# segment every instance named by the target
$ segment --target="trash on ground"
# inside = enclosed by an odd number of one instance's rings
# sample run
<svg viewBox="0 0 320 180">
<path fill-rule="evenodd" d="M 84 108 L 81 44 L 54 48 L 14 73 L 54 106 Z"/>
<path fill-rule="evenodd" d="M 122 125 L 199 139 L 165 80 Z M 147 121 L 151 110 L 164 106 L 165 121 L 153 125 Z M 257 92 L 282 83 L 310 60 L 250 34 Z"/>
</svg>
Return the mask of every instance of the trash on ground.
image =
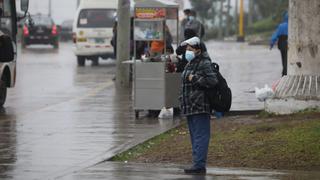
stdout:
<svg viewBox="0 0 320 180">
<path fill-rule="evenodd" d="M 164 107 L 164 109 L 163 107 L 159 114 L 158 118 L 163 119 L 172 119 L 174 114 L 173 113 L 173 108 L 170 108 L 168 109 Z"/>
<path fill-rule="evenodd" d="M 255 93 L 256 97 L 259 101 L 263 102 L 268 99 L 273 97 L 274 95 L 274 91 L 267 85 L 266 84 L 264 88 L 260 88 L 260 89 L 256 87 L 255 88 Z"/>
</svg>

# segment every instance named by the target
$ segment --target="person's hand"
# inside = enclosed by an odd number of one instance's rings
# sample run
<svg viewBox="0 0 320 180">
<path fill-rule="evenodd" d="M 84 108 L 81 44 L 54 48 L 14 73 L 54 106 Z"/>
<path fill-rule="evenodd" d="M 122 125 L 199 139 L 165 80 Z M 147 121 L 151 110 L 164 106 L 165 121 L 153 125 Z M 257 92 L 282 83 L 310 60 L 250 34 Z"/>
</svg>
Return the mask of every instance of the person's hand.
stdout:
<svg viewBox="0 0 320 180">
<path fill-rule="evenodd" d="M 190 74 L 188 77 L 188 80 L 191 82 L 194 76 L 195 75 Z"/>
<path fill-rule="evenodd" d="M 274 45 L 272 44 L 270 44 L 270 50 L 272 50 Z"/>
</svg>

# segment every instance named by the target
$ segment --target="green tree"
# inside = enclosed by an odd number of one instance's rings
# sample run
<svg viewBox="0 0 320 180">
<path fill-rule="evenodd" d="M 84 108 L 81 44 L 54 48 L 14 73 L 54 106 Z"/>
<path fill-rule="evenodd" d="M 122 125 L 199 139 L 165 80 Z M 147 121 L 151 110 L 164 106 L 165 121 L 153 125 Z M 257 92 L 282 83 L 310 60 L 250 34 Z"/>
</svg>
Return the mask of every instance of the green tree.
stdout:
<svg viewBox="0 0 320 180">
<path fill-rule="evenodd" d="M 215 18 L 217 13 L 214 5 L 217 1 L 221 1 L 219 0 L 190 0 L 190 2 L 193 8 L 197 13 L 202 22 L 204 22 L 206 20 L 210 20 L 214 23 Z"/>
<path fill-rule="evenodd" d="M 273 31 L 278 24 L 282 21 L 284 12 L 286 12 L 288 9 L 289 0 L 254 0 L 253 3 L 254 1 L 255 12 L 253 12 L 256 18 L 254 19 L 254 23 L 251 27 L 247 26 L 249 32 L 256 33 Z"/>
<path fill-rule="evenodd" d="M 282 18 L 283 12 L 284 12 L 288 10 L 288 6 L 289 0 L 255 0 L 254 2 L 255 6 L 257 6 L 259 14 L 260 14 L 263 19 L 268 18 L 271 16 L 272 16 L 278 21 Z"/>
</svg>

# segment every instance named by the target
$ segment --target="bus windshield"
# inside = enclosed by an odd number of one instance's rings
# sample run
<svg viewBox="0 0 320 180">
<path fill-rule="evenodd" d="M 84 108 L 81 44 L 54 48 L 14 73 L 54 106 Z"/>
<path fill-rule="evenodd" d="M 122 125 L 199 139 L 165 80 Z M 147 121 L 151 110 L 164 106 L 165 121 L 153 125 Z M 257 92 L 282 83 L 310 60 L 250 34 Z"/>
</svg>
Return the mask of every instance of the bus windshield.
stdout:
<svg viewBox="0 0 320 180">
<path fill-rule="evenodd" d="M 78 27 L 85 28 L 109 28 L 113 27 L 114 21 L 114 15 L 116 12 L 116 10 L 114 9 L 85 9 L 80 12 L 80 13 L 78 21 Z"/>
</svg>

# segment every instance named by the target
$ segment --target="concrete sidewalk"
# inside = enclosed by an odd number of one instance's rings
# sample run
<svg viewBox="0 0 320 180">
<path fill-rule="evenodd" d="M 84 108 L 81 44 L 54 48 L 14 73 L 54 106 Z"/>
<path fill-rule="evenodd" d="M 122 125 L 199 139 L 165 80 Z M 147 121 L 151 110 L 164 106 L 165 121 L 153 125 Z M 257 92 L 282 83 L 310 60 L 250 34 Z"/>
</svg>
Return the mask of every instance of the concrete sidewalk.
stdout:
<svg viewBox="0 0 320 180">
<path fill-rule="evenodd" d="M 266 84 L 271 87 L 273 83 L 280 79 L 282 69 L 280 52 L 277 50 L 270 51 L 267 46 L 250 46 L 245 43 L 223 42 L 210 41 L 206 43 L 208 51 L 212 59 L 220 65 L 220 71 L 226 79 L 233 93 L 233 101 L 231 110 L 236 111 L 245 111 L 260 110 L 264 109 L 264 103 L 257 100 L 254 93 L 254 88 L 257 87 L 262 88 Z"/>
<path fill-rule="evenodd" d="M 104 179 L 117 180 L 160 180 L 164 179 L 169 180 L 230 180 L 228 179 L 237 180 L 276 180 L 285 179 L 314 180 L 320 178 L 320 172 L 304 172 L 282 171 L 277 171 L 258 169 L 232 168 L 219 168 L 211 167 L 207 168 L 207 176 L 199 176 L 185 175 L 183 172 L 183 168 L 186 167 L 181 165 L 167 164 L 147 164 L 125 163 L 120 163 L 106 162 L 79 172 L 63 177 L 63 179 L 86 180 L 88 179 L 93 180 L 100 180 Z"/>
</svg>

